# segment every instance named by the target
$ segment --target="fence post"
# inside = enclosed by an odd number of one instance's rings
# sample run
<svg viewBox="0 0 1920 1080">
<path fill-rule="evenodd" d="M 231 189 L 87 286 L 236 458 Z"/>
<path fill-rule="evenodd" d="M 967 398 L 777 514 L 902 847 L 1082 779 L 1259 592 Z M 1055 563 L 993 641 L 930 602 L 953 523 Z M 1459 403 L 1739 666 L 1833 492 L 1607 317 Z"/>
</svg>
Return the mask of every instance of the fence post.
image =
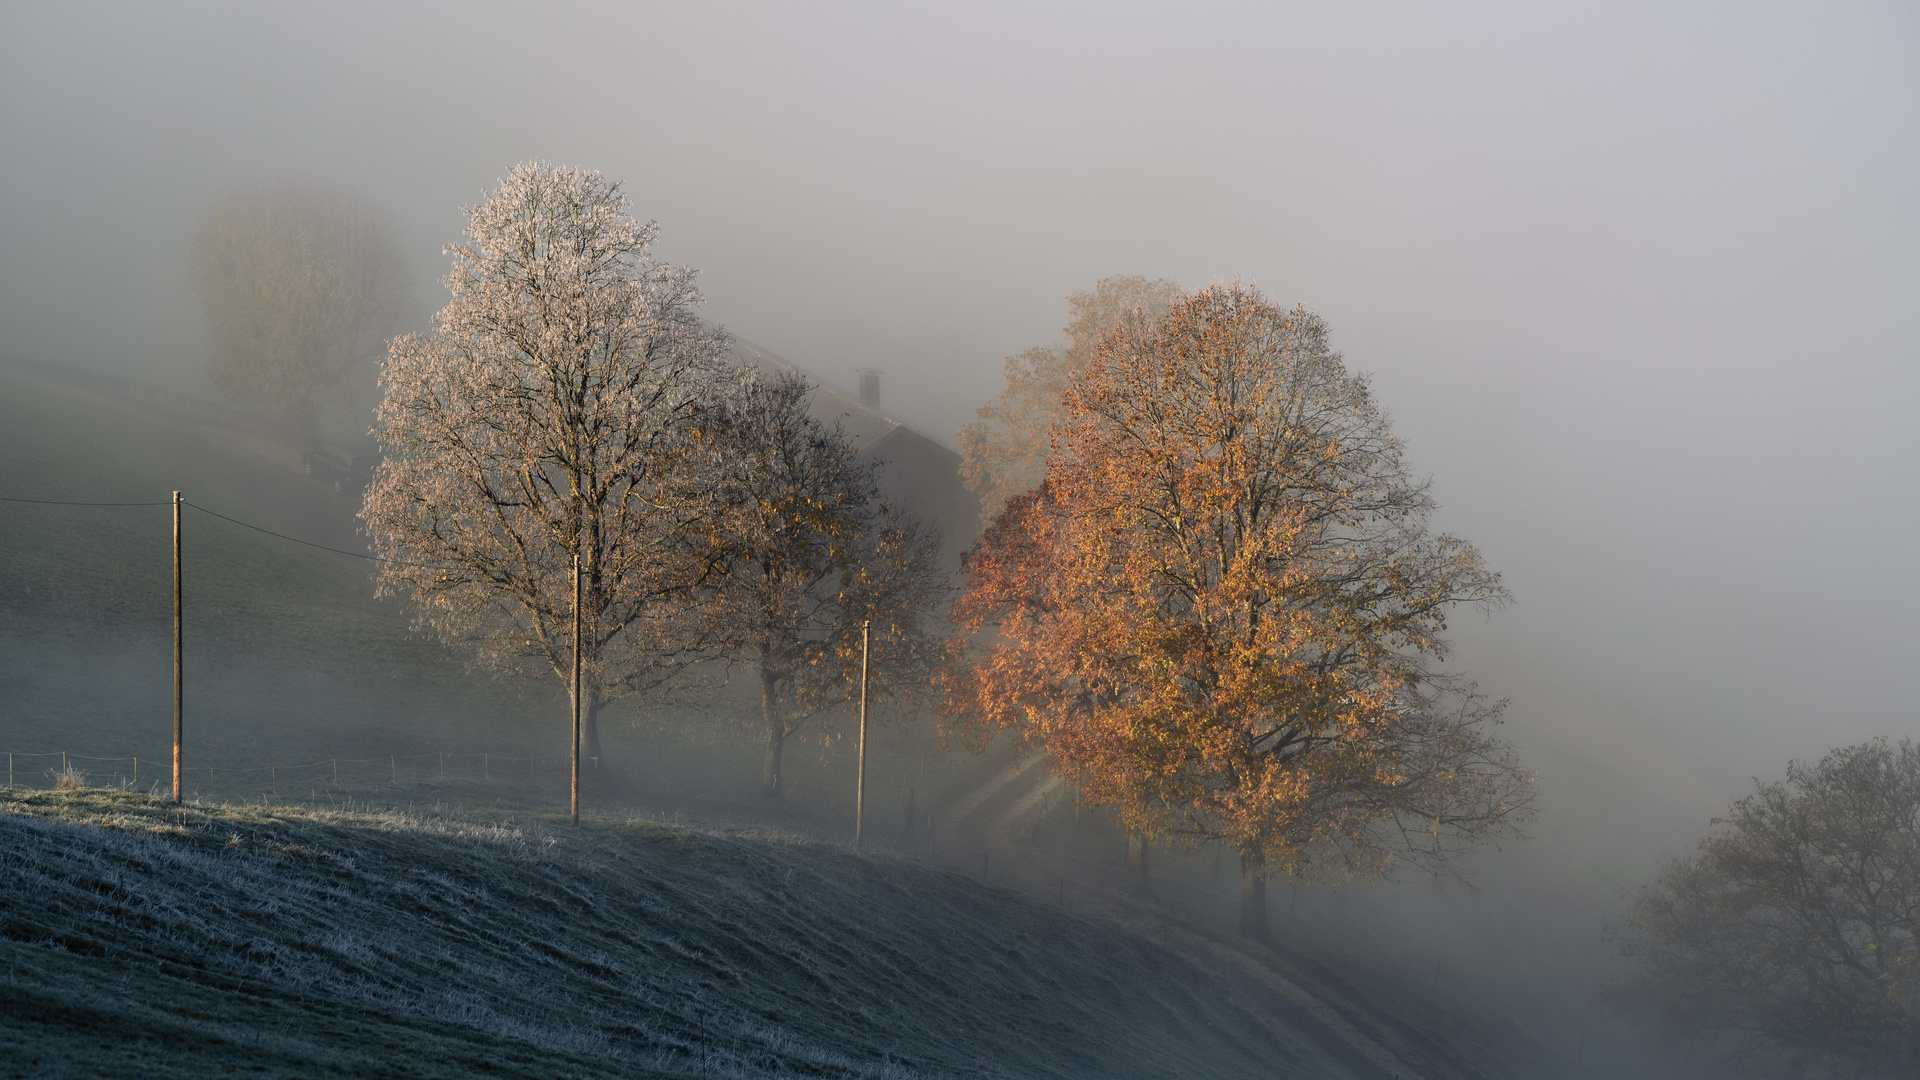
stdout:
<svg viewBox="0 0 1920 1080">
<path fill-rule="evenodd" d="M 571 795 L 571 824 L 577 828 L 579 821 L 581 731 L 582 622 L 582 569 L 577 545 L 572 560 L 573 582 L 573 599 L 572 714 Z"/>
<path fill-rule="evenodd" d="M 866 788 L 866 751 L 868 668 L 870 620 L 862 620 L 862 650 L 856 804 L 855 848 L 862 846 L 864 815 L 864 796 Z"/>
<path fill-rule="evenodd" d="M 182 581 L 182 492 L 174 491 L 173 497 L 172 539 L 173 543 L 173 707 L 173 801 L 177 804 L 182 801 L 183 785 L 182 767 L 183 717 L 183 614 Z"/>
</svg>

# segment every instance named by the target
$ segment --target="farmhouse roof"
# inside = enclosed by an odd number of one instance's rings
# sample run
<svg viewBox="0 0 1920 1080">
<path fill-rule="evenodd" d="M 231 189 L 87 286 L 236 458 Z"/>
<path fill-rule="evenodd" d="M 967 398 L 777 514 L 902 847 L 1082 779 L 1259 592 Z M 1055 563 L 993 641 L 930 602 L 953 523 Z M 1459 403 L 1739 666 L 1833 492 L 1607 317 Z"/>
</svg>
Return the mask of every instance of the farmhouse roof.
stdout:
<svg viewBox="0 0 1920 1080">
<path fill-rule="evenodd" d="M 917 436 L 954 455 L 957 469 L 959 448 L 950 441 L 880 409 L 862 403 L 856 394 L 756 345 L 734 338 L 736 359 L 769 374 L 794 373 L 804 377 L 813 387 L 808 399 L 810 409 L 815 417 L 828 424 L 838 421 L 863 452 L 871 451 L 889 436 L 903 430 Z"/>
</svg>

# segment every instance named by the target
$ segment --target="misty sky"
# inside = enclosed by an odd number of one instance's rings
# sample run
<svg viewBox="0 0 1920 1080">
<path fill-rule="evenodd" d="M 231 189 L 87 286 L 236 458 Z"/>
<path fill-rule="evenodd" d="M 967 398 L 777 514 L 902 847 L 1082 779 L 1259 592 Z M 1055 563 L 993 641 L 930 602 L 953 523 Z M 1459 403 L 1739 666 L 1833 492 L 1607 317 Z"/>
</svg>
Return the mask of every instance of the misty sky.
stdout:
<svg viewBox="0 0 1920 1080">
<path fill-rule="evenodd" d="M 638 213 L 661 222 L 663 254 L 701 268 L 711 315 L 748 339 L 846 385 L 860 366 L 882 367 L 890 407 L 946 435 L 998 388 L 1004 355 L 1057 337 L 1067 293 L 1114 272 L 1170 276 L 1189 286 L 1236 275 L 1325 313 L 1352 366 L 1369 371 L 1445 507 L 1442 523 L 1480 543 L 1520 601 L 1488 627 L 1463 624 L 1464 657 L 1513 708 L 1523 745 L 1548 719 L 1594 743 L 1653 747 L 1727 793 L 1797 757 L 1874 734 L 1920 734 L 1916 547 L 1920 312 L 1920 14 L 1906 4 L 1332 5 L 763 5 L 310 5 L 304 13 L 247 5 L 12 3 L 0 16 L 0 352 L 199 386 L 205 349 L 183 268 L 196 224 L 225 191 L 261 181 L 317 178 L 358 189 L 401 220 L 429 309 L 461 214 L 514 161 L 538 157 L 595 168 L 626 183 Z"/>
</svg>

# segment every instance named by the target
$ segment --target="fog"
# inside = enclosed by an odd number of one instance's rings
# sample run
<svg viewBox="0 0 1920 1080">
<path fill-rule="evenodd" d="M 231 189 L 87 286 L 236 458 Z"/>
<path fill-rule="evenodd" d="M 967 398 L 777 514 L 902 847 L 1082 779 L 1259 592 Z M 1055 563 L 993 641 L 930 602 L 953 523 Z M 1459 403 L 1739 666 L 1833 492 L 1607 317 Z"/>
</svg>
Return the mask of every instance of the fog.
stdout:
<svg viewBox="0 0 1920 1080">
<path fill-rule="evenodd" d="M 1005 355 L 1059 337 L 1067 294 L 1111 273 L 1172 277 L 1189 286 L 1237 276 L 1324 313 L 1351 366 L 1368 372 L 1442 504 L 1441 525 L 1477 542 L 1518 599 L 1509 612 L 1456 625 L 1461 665 L 1511 705 L 1508 730 L 1541 773 L 1540 845 L 1569 846 L 1538 864 L 1605 867 L 1568 887 L 1601 908 L 1705 830 L 1711 813 L 1789 760 L 1878 735 L 1920 735 L 1909 679 L 1920 638 L 1920 572 L 1913 557 L 1920 390 L 1920 14 L 1908 5 L 1647 4 L 1378 6 L 964 5 L 912 12 L 895 5 L 466 5 L 329 5 L 298 13 L 240 5 L 7 5 L 0 30 L 0 354 L 112 371 L 207 395 L 205 342 L 184 266 L 195 229 L 222 194 L 251 183 L 314 179 L 355 189 L 403 221 L 424 313 L 440 303 L 441 246 L 510 163 L 534 157 L 587 166 L 624 181 L 639 214 L 660 221 L 665 257 L 701 268 L 710 315 L 744 337 L 843 385 L 877 366 L 889 410 L 949 438 L 1000 385 Z M 1491 882 L 1525 873 L 1485 859 Z"/>
</svg>

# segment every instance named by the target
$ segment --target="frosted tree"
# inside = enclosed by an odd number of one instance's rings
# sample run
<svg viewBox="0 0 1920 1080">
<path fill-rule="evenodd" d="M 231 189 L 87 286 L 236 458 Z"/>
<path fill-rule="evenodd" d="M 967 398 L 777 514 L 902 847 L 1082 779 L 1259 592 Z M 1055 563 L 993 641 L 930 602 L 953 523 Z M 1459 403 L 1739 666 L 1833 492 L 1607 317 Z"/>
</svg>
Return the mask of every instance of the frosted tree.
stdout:
<svg viewBox="0 0 1920 1080">
<path fill-rule="evenodd" d="M 374 431 L 385 454 L 361 514 L 380 559 L 378 592 L 415 599 L 419 626 L 468 651 L 482 667 L 571 682 L 573 601 L 570 562 L 578 554 L 584 587 L 582 711 L 585 747 L 592 769 L 601 766 L 598 714 L 612 700 L 658 688 L 707 654 L 699 602 L 702 587 L 722 565 L 725 551 L 713 483 L 720 456 L 705 431 L 713 382 L 726 367 L 728 336 L 696 319 L 695 271 L 651 259 L 657 225 L 633 219 L 618 185 L 593 172 L 538 162 L 519 164 L 468 216 L 466 243 L 451 245 L 450 299 L 432 332 L 394 340 L 381 375 L 384 394 Z"/>
</svg>

